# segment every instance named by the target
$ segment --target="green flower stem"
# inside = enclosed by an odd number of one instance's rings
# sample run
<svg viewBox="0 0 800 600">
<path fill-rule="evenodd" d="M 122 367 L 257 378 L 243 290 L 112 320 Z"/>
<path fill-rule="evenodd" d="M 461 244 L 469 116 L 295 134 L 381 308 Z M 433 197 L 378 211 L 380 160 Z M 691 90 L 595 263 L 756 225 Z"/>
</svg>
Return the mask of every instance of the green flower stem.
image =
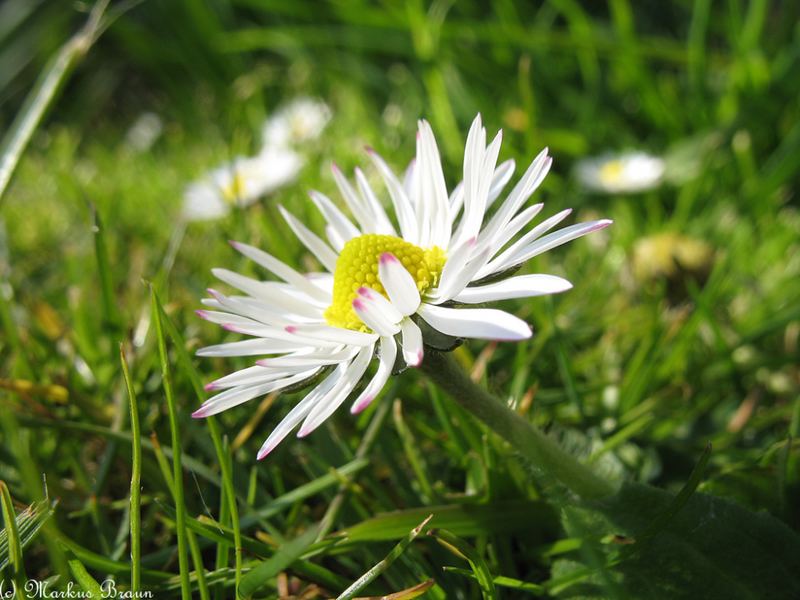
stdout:
<svg viewBox="0 0 800 600">
<path fill-rule="evenodd" d="M 554 440 L 471 380 L 450 354 L 428 350 L 421 366 L 422 371 L 457 402 L 510 444 L 526 458 L 577 494 L 585 498 L 600 498 L 615 493 L 615 487 L 609 482 L 599 477 L 591 470 L 566 451 Z"/>
</svg>

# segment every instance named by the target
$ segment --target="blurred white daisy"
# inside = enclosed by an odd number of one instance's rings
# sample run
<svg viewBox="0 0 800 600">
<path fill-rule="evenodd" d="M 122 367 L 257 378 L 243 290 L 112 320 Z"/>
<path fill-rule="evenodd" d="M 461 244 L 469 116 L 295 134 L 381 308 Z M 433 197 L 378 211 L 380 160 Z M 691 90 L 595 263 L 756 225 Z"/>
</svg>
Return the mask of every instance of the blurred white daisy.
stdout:
<svg viewBox="0 0 800 600">
<path fill-rule="evenodd" d="M 302 97 L 294 100 L 278 110 L 265 122 L 262 133 L 264 147 L 281 147 L 294 146 L 318 138 L 327 124 L 331 116 L 331 112 L 328 106 L 323 102 L 309 97 Z"/>
<path fill-rule="evenodd" d="M 182 216 L 189 221 L 217 219 L 227 214 L 235 204 L 241 207 L 248 206 L 261 197 L 294 181 L 305 160 L 298 154 L 288 149 L 267 148 L 256 157 L 238 157 L 228 164 L 211 171 L 202 179 L 192 183 L 185 189 Z"/>
<path fill-rule="evenodd" d="M 665 165 L 663 160 L 643 152 L 628 152 L 619 154 L 608 154 L 598 157 L 586 159 L 579 162 L 576 167 L 576 175 L 583 186 L 594 191 L 609 193 L 632 193 L 651 189 L 659 185 L 664 174 Z"/>
<path fill-rule="evenodd" d="M 469 132 L 465 153 L 463 182 L 448 196 L 436 142 L 428 122 L 420 121 L 415 160 L 401 182 L 379 156 L 370 150 L 369 155 L 389 190 L 395 219 L 391 219 L 360 169 L 356 169 L 354 187 L 335 165 L 332 173 L 354 222 L 323 194 L 312 191 L 311 198 L 327 222 L 324 241 L 281 207 L 288 225 L 326 271 L 303 275 L 264 251 L 245 244 L 231 242 L 236 249 L 277 277 L 281 281 L 260 281 L 223 269 L 214 269 L 215 276 L 244 294 L 227 296 L 211 289 L 201 317 L 252 338 L 208 347 L 197 352 L 202 356 L 262 356 L 254 365 L 210 383 L 206 389 L 222 391 L 205 402 L 192 416 L 207 417 L 265 394 L 294 386 L 315 377 L 321 378 L 270 435 L 257 454 L 260 460 L 299 424 L 299 438 L 309 434 L 353 394 L 377 352 L 377 369 L 351 405 L 351 413 L 360 412 L 376 397 L 397 366 L 417 366 L 424 358 L 422 324 L 449 337 L 518 341 L 532 336 L 528 324 L 505 311 L 487 308 L 467 308 L 463 305 L 562 292 L 572 287 L 567 280 L 549 274 L 511 275 L 513 269 L 534 256 L 610 224 L 609 219 L 580 223 L 547 233 L 571 213 L 566 209 L 520 234 L 544 207 L 542 203 L 524 207 L 549 170 L 552 161 L 545 150 L 539 154 L 503 202 L 487 216 L 514 172 L 513 160 L 496 165 L 502 136 L 500 132 L 487 147 L 485 130 L 477 116 Z"/>
<path fill-rule="evenodd" d="M 137 118 L 125 134 L 125 144 L 136 152 L 145 152 L 149 150 L 161 135 L 163 131 L 163 121 L 156 113 L 150 112 L 144 112 Z"/>
</svg>

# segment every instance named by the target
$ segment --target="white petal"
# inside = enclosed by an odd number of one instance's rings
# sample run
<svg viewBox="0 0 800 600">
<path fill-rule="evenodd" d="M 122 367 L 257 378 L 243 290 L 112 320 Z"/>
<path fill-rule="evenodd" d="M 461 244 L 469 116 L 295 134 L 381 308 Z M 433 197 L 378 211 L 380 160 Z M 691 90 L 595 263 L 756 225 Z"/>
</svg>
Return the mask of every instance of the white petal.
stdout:
<svg viewBox="0 0 800 600">
<path fill-rule="evenodd" d="M 202 418 L 211 416 L 265 394 L 282 389 L 311 377 L 319 369 L 312 369 L 295 373 L 286 378 L 254 386 L 240 387 L 233 388 L 216 395 L 202 404 L 200 408 L 191 414 L 193 418 Z"/>
<path fill-rule="evenodd" d="M 547 155 L 548 151 L 546 147 L 534 160 L 507 198 L 482 230 L 478 240 L 480 245 L 485 238 L 491 238 L 504 229 L 506 225 L 543 181 L 552 164 L 552 159 Z"/>
<path fill-rule="evenodd" d="M 312 297 L 279 282 L 266 282 L 253 279 L 227 269 L 213 268 L 212 273 L 220 280 L 254 297 L 280 308 L 290 314 L 296 314 L 311 318 L 323 319 L 323 310 L 332 302 L 329 295 L 325 301 L 319 301 Z"/>
<path fill-rule="evenodd" d="M 393 337 L 389 336 L 381 338 L 380 355 L 380 362 L 373 378 L 354 402 L 351 408 L 351 413 L 356 414 L 364 410 L 374 399 L 381 391 L 392 372 L 396 360 L 397 348 Z"/>
<path fill-rule="evenodd" d="M 460 181 L 452 191 L 449 198 L 450 208 L 451 224 L 455 221 L 463 205 L 464 195 L 464 188 L 463 181 Z"/>
<path fill-rule="evenodd" d="M 190 184 L 184 192 L 184 199 L 181 216 L 188 221 L 196 221 L 217 219 L 226 215 L 230 209 L 230 204 L 226 203 L 216 185 L 209 181 L 205 180 Z"/>
<path fill-rule="evenodd" d="M 264 359 L 257 361 L 258 365 L 275 369 L 280 369 L 300 367 L 311 368 L 311 367 L 337 364 L 345 360 L 349 360 L 355 355 L 356 350 L 350 347 L 337 351 L 325 350 L 316 352 L 304 353 L 299 353 L 273 358 Z"/>
<path fill-rule="evenodd" d="M 474 229 L 475 225 L 482 216 L 485 205 L 480 203 L 479 190 L 481 183 L 481 167 L 486 145 L 486 132 L 482 125 L 480 113 L 474 120 L 470 128 L 466 141 L 463 169 L 464 197 L 464 208 L 463 215 L 455 236 L 454 243 L 459 245 L 465 239 L 472 237 L 465 232 Z"/>
<path fill-rule="evenodd" d="M 414 279 L 398 259 L 392 253 L 383 253 L 379 260 L 379 278 L 387 293 L 393 305 L 405 316 L 412 314 L 416 311 L 420 301 L 420 296 Z"/>
<path fill-rule="evenodd" d="M 476 171 L 472 174 L 473 184 L 472 199 L 468 194 L 465 198 L 465 204 L 464 215 L 459 225 L 455 238 L 458 243 L 469 238 L 478 236 L 484 219 L 488 202 L 488 196 L 502 139 L 502 132 L 498 132 L 491 144 L 482 152 L 480 157 L 471 168 Z M 466 192 L 470 193 L 470 188 L 466 187 Z"/>
<path fill-rule="evenodd" d="M 502 269 L 513 264 L 520 264 L 514 261 L 514 257 L 518 254 L 532 242 L 564 220 L 571 214 L 572 209 L 566 209 L 543 221 L 526 233 L 487 265 L 480 273 L 482 277 Z"/>
<path fill-rule="evenodd" d="M 269 325 L 284 326 L 298 321 L 298 315 L 287 314 L 274 308 L 262 301 L 251 297 L 239 296 L 228 297 L 212 289 L 207 290 L 222 308 L 234 314 L 243 316 L 260 323 Z"/>
<path fill-rule="evenodd" d="M 195 311 L 203 319 L 216 324 L 224 325 L 232 324 L 241 325 L 246 327 L 253 326 L 262 326 L 263 324 L 252 319 L 239 315 L 226 312 L 204 310 Z"/>
<path fill-rule="evenodd" d="M 356 346 L 365 346 L 372 345 L 377 339 L 378 335 L 365 333 L 347 329 L 322 325 L 300 325 L 296 326 L 287 326 L 286 331 L 291 335 L 295 335 L 311 339 L 342 344 L 350 344 Z"/>
<path fill-rule="evenodd" d="M 282 206 L 279 205 L 279 209 L 282 215 L 294 233 L 306 247 L 320 262 L 329 272 L 334 273 L 338 256 L 326 243 L 307 228 L 297 219 Z"/>
<path fill-rule="evenodd" d="M 343 376 L 325 397 L 316 404 L 301 426 L 297 436 L 304 437 L 311 433 L 335 411 L 346 399 L 363 376 L 374 352 L 374 345 L 362 349 L 346 370 Z"/>
<path fill-rule="evenodd" d="M 406 318 L 401 322 L 402 338 L 402 347 L 404 360 L 408 366 L 417 367 L 422 361 L 424 352 L 422 334 L 420 329 L 410 318 Z"/>
<path fill-rule="evenodd" d="M 379 306 L 374 302 L 359 296 L 352 301 L 352 305 L 355 312 L 363 322 L 380 336 L 390 336 L 397 333 L 401 330 L 398 325 L 392 322 L 384 312 L 380 310 Z"/>
<path fill-rule="evenodd" d="M 464 242 L 449 255 L 441 273 L 438 290 L 442 292 L 446 292 L 463 271 L 475 245 L 475 238 L 470 238 Z M 438 291 L 435 297 L 439 297 Z"/>
<path fill-rule="evenodd" d="M 232 241 L 231 245 L 241 253 L 260 265 L 280 278 L 296 287 L 305 293 L 323 302 L 329 300 L 329 297 L 320 289 L 312 284 L 302 275 L 295 270 L 273 256 L 259 249 L 244 243 Z"/>
<path fill-rule="evenodd" d="M 478 303 L 524 297 L 531 297 L 559 293 L 572 288 L 572 284 L 567 280 L 553 275 L 543 274 L 533 274 L 514 277 L 495 283 L 474 287 L 468 287 L 454 297 L 455 301 L 466 303 Z"/>
<path fill-rule="evenodd" d="M 377 233 L 377 223 L 371 211 L 366 207 L 344 175 L 336 165 L 332 164 L 332 172 L 336 183 L 349 209 L 361 226 L 361 231 L 365 233 Z"/>
<path fill-rule="evenodd" d="M 279 380 L 295 373 L 309 370 L 309 366 L 286 369 L 274 369 L 256 365 L 235 372 L 211 382 L 205 386 L 205 391 L 219 390 L 236 387 L 251 387 L 265 383 Z"/>
<path fill-rule="evenodd" d="M 345 243 L 354 237 L 358 237 L 361 233 L 334 204 L 329 198 L 317 191 L 311 191 L 310 196 L 320 212 L 326 220 L 328 224 L 336 233 L 336 237 Z M 336 245 L 332 239 L 332 244 Z"/>
<path fill-rule="evenodd" d="M 425 217 L 429 218 L 430 237 L 425 247 L 436 245 L 446 249 L 449 245 L 450 231 L 449 202 L 441 163 L 441 159 L 433 132 L 429 124 L 422 119 L 419 124 L 417 164 L 420 170 L 422 196 L 425 206 L 430 210 Z"/>
<path fill-rule="evenodd" d="M 374 303 L 381 312 L 392 323 L 399 323 L 402 319 L 404 315 L 388 300 L 381 294 L 371 289 L 371 288 L 362 286 L 357 292 L 359 296 L 368 301 Z"/>
<path fill-rule="evenodd" d="M 332 336 L 324 334 L 326 329 L 333 329 L 322 325 L 310 325 L 277 327 L 257 324 L 251 325 L 236 323 L 226 323 L 222 325 L 225 329 L 234 332 L 272 340 L 283 340 L 298 344 L 303 344 L 308 347 L 329 348 L 335 348 L 343 344 L 349 343 L 336 338 L 341 336 Z M 311 330 L 311 335 L 302 335 L 297 330 L 302 327 Z M 322 334 L 317 330 L 323 330 Z"/>
<path fill-rule="evenodd" d="M 479 246 L 483 243 L 488 243 L 491 249 L 490 255 L 494 255 L 502 248 L 520 231 L 530 223 L 540 212 L 544 205 L 540 203 L 527 208 L 514 217 L 503 229 L 490 239 L 487 238 L 483 240 L 479 237 Z"/>
<path fill-rule="evenodd" d="M 296 405 L 291 410 L 271 433 L 260 449 L 257 456 L 258 460 L 262 460 L 309 414 L 314 407 L 336 384 L 343 376 L 349 365 L 343 364 L 338 367 Z"/>
<path fill-rule="evenodd" d="M 515 170 L 515 162 L 513 159 L 509 159 L 500 164 L 495 170 L 488 195 L 487 209 L 491 206 L 500 195 L 505 187 L 512 177 Z"/>
<path fill-rule="evenodd" d="M 415 184 L 414 180 L 416 179 L 416 158 L 412 158 L 404 173 L 402 182 L 403 188 L 406 192 L 409 198 L 411 198 L 412 194 Z M 413 200 L 412 205 L 413 207 Z"/>
<path fill-rule="evenodd" d="M 440 286 L 435 292 L 433 303 L 438 304 L 451 299 L 458 294 L 473 280 L 480 269 L 484 267 L 489 257 L 490 248 L 485 248 L 459 271 L 455 273 L 448 283 L 446 288 Z"/>
<path fill-rule="evenodd" d="M 467 337 L 481 339 L 513 341 L 529 338 L 532 333 L 527 323 L 508 313 L 494 309 L 458 309 L 446 308 L 422 303 L 418 313 L 427 323 L 442 333 L 457 337 Z"/>
<path fill-rule="evenodd" d="M 497 270 L 523 263 L 533 257 L 543 253 L 551 249 L 585 235 L 604 228 L 611 224 L 613 221 L 606 219 L 602 219 L 573 225 L 552 233 L 519 250 L 516 254 L 506 259 L 505 263 L 499 266 Z"/>
<path fill-rule="evenodd" d="M 209 357 L 250 356 L 261 356 L 270 354 L 294 351 L 308 347 L 304 344 L 300 344 L 281 340 L 257 338 L 240 341 L 209 346 L 196 350 L 196 356 Z"/>
<path fill-rule="evenodd" d="M 410 181 L 411 189 L 409 196 L 412 202 L 416 216 L 417 226 L 419 233 L 419 240 L 415 242 L 417 246 L 426 247 L 431 246 L 431 213 L 432 207 L 425 196 L 423 187 L 426 185 L 425 164 L 425 147 L 422 141 L 422 137 L 418 132 L 416 140 L 416 145 L 415 162 Z"/>
<path fill-rule="evenodd" d="M 381 203 L 375 194 L 361 169 L 356 166 L 355 175 L 358 188 L 364 203 L 370 211 L 376 224 L 376 232 L 382 234 L 396 236 L 397 234 L 386 213 Z"/>
<path fill-rule="evenodd" d="M 415 215 L 412 206 L 405 189 L 392 171 L 381 157 L 371 149 L 368 149 L 368 154 L 381 175 L 390 194 L 403 238 L 411 242 L 416 244 L 418 240 L 418 233 Z"/>
<path fill-rule="evenodd" d="M 488 196 L 487 210 L 499 196 L 513 175 L 515 168 L 515 162 L 512 158 L 500 164 L 495 170 Z M 455 221 L 463 204 L 464 196 L 464 191 L 463 182 L 460 182 L 452 192 L 450 198 L 450 214 L 451 222 Z"/>
</svg>

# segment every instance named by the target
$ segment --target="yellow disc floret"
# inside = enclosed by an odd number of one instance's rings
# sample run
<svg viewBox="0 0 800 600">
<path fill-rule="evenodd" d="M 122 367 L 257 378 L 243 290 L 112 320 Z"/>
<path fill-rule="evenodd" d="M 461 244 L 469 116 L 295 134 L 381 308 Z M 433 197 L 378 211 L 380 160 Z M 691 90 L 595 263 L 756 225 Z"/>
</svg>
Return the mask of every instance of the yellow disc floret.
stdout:
<svg viewBox="0 0 800 600">
<path fill-rule="evenodd" d="M 331 326 L 364 331 L 368 330 L 352 307 L 352 302 L 357 296 L 359 287 L 367 287 L 388 297 L 378 277 L 378 268 L 380 256 L 386 252 L 393 254 L 403 265 L 413 277 L 421 295 L 437 284 L 446 259 L 444 251 L 436 246 L 426 250 L 394 236 L 377 234 L 367 234 L 349 240 L 344 246 L 337 260 L 334 276 L 333 301 L 324 314 L 327 321 Z"/>
<path fill-rule="evenodd" d="M 623 162 L 619 160 L 612 160 L 602 165 L 599 172 L 599 178 L 602 183 L 606 185 L 614 185 L 620 180 L 625 170 L 625 166 Z"/>
</svg>

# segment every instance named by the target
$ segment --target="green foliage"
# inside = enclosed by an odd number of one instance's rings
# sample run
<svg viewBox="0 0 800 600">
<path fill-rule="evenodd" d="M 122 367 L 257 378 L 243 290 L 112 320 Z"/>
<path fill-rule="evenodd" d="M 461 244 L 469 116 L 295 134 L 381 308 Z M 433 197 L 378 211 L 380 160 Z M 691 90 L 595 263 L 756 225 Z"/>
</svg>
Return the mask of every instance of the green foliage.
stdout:
<svg viewBox="0 0 800 600">
<path fill-rule="evenodd" d="M 661 490 L 639 484 L 629 484 L 615 497 L 593 506 L 585 506 L 569 512 L 568 521 L 575 519 L 598 543 L 598 554 L 606 561 L 598 568 L 615 580 L 624 597 L 669 598 L 792 598 L 800 593 L 800 536 L 770 514 L 749 512 L 731 501 L 700 493 L 693 495 L 682 509 L 652 535 L 648 535 L 650 527 L 668 513 L 672 498 Z M 585 595 L 594 587 L 594 597 L 606 597 L 604 581 L 590 570 L 578 581 Z M 571 597 L 575 589 L 567 588 L 561 595 Z"/>
<path fill-rule="evenodd" d="M 494 589 L 498 597 L 785 598 L 799 597 L 800 459 L 800 286 L 798 189 L 800 160 L 799 4 L 762 2 L 583 3 L 572 0 L 475 2 L 285 2 L 276 0 L 112 2 L 110 25 L 68 77 L 26 150 L 0 205 L 0 475 L 11 495 L 3 495 L 4 529 L 0 534 L 0 567 L 11 576 L 10 557 L 21 555 L 26 576 L 94 584 L 113 574 L 120 590 L 152 590 L 155 597 L 235 598 L 235 592 L 275 598 L 281 592 L 334 597 L 371 572 L 364 594 L 470 599 Z M 262 463 L 254 459 L 261 442 L 303 392 L 286 393 L 269 405 L 258 400 L 202 422 L 188 416 L 208 396 L 202 384 L 250 363 L 246 360 L 197 359 L 197 347 L 238 339 L 192 314 L 218 266 L 263 277 L 225 243 L 229 237 L 267 248 L 286 262 L 317 268 L 280 220 L 280 202 L 317 233 L 323 223 L 306 199 L 309 188 L 337 197 L 326 165 L 333 159 L 345 170 L 368 163 L 360 149 L 370 143 L 399 172 L 413 155 L 415 119 L 428 118 L 439 136 L 449 188 L 459 181 L 465 129 L 478 110 L 490 129 L 504 128 L 502 159 L 515 158 L 518 174 L 544 145 L 556 160 L 535 201 L 545 200 L 544 217 L 573 206 L 576 220 L 608 216 L 614 227 L 535 259 L 524 271 L 563 274 L 576 286 L 563 295 L 504 304 L 534 326 L 535 338 L 520 344 L 463 343 L 454 354 L 471 375 L 534 422 L 557 431 L 565 445 L 604 477 L 627 482 L 615 498 L 581 504 L 530 465 L 411 368 L 360 417 L 341 412 L 304 441 L 288 439 Z M 185 185 L 230 158 L 258 150 L 260 123 L 282 103 L 300 93 L 323 97 L 334 115 L 321 140 L 301 149 L 308 160 L 296 184 L 216 222 L 181 224 L 178 217 Z M 73 3 L 8 0 L 0 5 L 0 121 L 6 132 L 50 58 L 88 17 Z M 598 195 L 581 190 L 571 170 L 582 156 L 630 147 L 646 149 L 667 158 L 667 181 L 659 188 L 633 195 Z M 643 254 L 641 241 L 662 234 L 680 234 L 709 245 L 712 258 L 697 272 L 655 269 L 658 257 Z M 126 133 L 143 111 L 159 114 L 165 131 L 146 152 L 132 147 Z M 430 513 L 430 526 L 456 535 L 462 560 L 426 534 L 394 551 Z M 131 532 L 141 540 L 139 568 L 130 568 Z M 123 341 L 130 377 L 124 379 L 117 352 Z M 145 279 L 164 304 L 153 311 Z M 141 422 L 130 423 L 132 400 Z"/>
</svg>

